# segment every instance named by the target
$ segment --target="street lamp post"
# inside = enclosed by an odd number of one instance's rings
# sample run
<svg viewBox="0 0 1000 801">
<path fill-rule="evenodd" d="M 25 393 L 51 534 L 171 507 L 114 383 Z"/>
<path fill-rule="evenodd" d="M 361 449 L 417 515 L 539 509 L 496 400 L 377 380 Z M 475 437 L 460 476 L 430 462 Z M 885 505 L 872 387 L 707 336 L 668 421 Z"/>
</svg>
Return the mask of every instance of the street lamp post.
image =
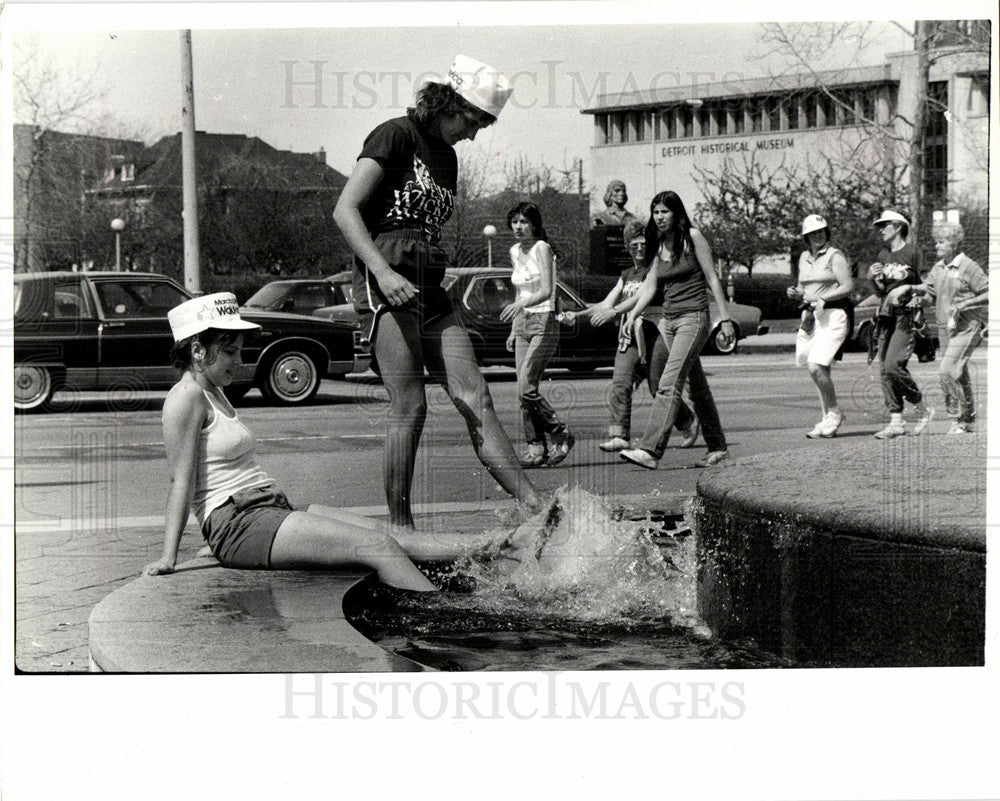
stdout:
<svg viewBox="0 0 1000 801">
<path fill-rule="evenodd" d="M 126 227 L 125 221 L 120 218 L 114 218 L 110 224 L 111 228 L 115 233 L 115 270 L 121 272 L 121 254 L 120 239 L 121 233 Z"/>
<path fill-rule="evenodd" d="M 488 246 L 488 267 L 492 269 L 492 239 L 497 234 L 497 230 L 495 226 L 490 223 L 483 228 L 482 234 L 487 238 Z"/>
</svg>

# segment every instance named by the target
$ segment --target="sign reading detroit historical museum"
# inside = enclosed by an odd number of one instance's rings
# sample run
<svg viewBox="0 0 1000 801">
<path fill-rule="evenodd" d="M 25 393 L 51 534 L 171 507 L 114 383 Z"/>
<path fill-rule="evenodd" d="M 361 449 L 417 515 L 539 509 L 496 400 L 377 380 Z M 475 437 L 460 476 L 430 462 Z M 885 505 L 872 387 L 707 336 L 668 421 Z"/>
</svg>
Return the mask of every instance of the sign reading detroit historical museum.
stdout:
<svg viewBox="0 0 1000 801">
<path fill-rule="evenodd" d="M 660 155 L 665 158 L 684 156 L 742 153 L 749 153 L 755 151 L 768 151 L 781 150 L 794 147 L 796 140 L 792 137 L 783 137 L 779 138 L 747 139 L 730 141 L 696 144 L 661 146 Z"/>
</svg>

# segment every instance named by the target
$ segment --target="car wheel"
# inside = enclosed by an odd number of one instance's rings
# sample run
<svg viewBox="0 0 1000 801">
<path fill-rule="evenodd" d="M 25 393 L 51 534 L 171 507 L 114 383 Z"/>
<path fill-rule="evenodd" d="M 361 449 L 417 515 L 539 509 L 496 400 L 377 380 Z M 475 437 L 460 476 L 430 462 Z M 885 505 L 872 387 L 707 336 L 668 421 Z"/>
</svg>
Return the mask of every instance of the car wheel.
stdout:
<svg viewBox="0 0 1000 801">
<path fill-rule="evenodd" d="M 232 384 L 225 387 L 223 391 L 226 397 L 231 403 L 235 403 L 243 398 L 252 387 L 252 384 Z"/>
<path fill-rule="evenodd" d="M 707 350 L 711 353 L 724 355 L 733 353 L 736 351 L 739 339 L 739 328 L 733 323 L 734 335 L 733 340 L 727 340 L 724 336 L 720 325 L 716 326 L 711 335 L 706 346 Z"/>
<path fill-rule="evenodd" d="M 19 412 L 47 409 L 55 389 L 55 383 L 52 373 L 48 368 L 31 365 L 16 365 L 14 369 L 14 409 Z"/>
<path fill-rule="evenodd" d="M 862 324 L 857 333 L 856 340 L 861 350 L 866 352 L 869 350 L 871 343 L 873 329 L 873 325 L 869 322 L 862 323 Z"/>
<path fill-rule="evenodd" d="M 261 386 L 262 393 L 269 401 L 284 405 L 306 402 L 315 395 L 319 388 L 320 378 L 315 362 L 312 357 L 303 351 L 289 350 L 280 353 L 268 362 Z"/>
</svg>

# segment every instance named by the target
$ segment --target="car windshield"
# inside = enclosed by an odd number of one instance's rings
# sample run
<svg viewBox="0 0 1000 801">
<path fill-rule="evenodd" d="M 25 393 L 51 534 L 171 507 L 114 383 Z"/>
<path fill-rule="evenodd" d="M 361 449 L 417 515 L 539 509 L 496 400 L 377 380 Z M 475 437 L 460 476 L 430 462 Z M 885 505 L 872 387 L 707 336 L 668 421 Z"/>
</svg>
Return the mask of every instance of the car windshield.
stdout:
<svg viewBox="0 0 1000 801">
<path fill-rule="evenodd" d="M 244 306 L 254 308 L 266 308 L 279 301 L 288 293 L 290 285 L 282 283 L 270 283 L 260 289 L 245 302 Z"/>
</svg>

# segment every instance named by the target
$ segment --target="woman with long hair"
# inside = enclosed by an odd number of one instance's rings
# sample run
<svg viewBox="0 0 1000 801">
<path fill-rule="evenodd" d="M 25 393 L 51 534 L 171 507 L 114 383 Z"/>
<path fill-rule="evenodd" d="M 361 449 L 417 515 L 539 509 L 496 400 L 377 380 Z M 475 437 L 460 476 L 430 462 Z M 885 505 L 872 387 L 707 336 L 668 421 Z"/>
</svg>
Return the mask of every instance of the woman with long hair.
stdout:
<svg viewBox="0 0 1000 801">
<path fill-rule="evenodd" d="M 658 285 L 662 290 L 663 315 L 658 326 L 669 352 L 658 386 L 647 425 L 637 447 L 623 450 L 619 454 L 622 459 L 648 469 L 655 469 L 666 447 L 671 429 L 675 422 L 685 382 L 689 383 L 690 396 L 709 450 L 699 466 L 712 466 L 722 461 L 728 452 L 717 410 L 700 361 L 700 352 L 709 338 L 709 291 L 723 313 L 728 305 L 715 269 L 710 246 L 699 230 L 693 227 L 682 201 L 675 192 L 667 191 L 654 196 L 646 229 L 646 251 L 650 269 L 624 324 L 630 328 L 656 295 Z M 723 336 L 730 340 L 736 335 L 732 321 L 725 317 L 721 323 Z"/>
<path fill-rule="evenodd" d="M 383 473 L 391 522 L 412 527 L 411 494 L 416 454 L 426 415 L 424 371 L 440 382 L 463 417 L 478 458 L 505 490 L 534 510 L 540 499 L 522 469 L 512 446 L 497 417 L 486 382 L 479 370 L 468 334 L 461 325 L 442 286 L 447 257 L 439 245 L 441 229 L 453 211 L 457 179 L 456 142 L 474 139 L 479 130 L 494 123 L 512 90 L 507 79 L 493 68 L 460 54 L 450 69 L 447 83 L 425 82 L 406 116 L 379 124 L 366 138 L 355 168 L 336 205 L 334 219 L 355 253 L 353 298 L 390 399 L 389 422 L 384 454 Z"/>
<path fill-rule="evenodd" d="M 633 391 L 653 367 L 654 358 L 665 364 L 665 350 L 654 320 L 641 321 L 636 329 L 625 327 L 627 313 L 635 303 L 650 266 L 645 257 L 645 229 L 642 223 L 634 219 L 625 224 L 623 235 L 625 248 L 632 260 L 632 266 L 622 272 L 616 284 L 602 300 L 578 312 L 563 312 L 562 321 L 569 323 L 578 317 L 588 317 L 592 325 L 599 326 L 618 318 L 618 348 L 615 355 L 611 389 L 609 395 L 610 416 L 608 432 L 609 438 L 597 444 L 600 450 L 615 453 L 630 448 Z M 699 430 L 699 423 L 682 399 L 679 403 L 674 426 L 684 436 L 679 447 L 688 448 L 696 442 Z M 657 344 L 647 348 L 643 329 L 648 325 L 655 333 Z M 650 391 L 654 394 L 661 370 L 650 376 Z"/>
<path fill-rule="evenodd" d="M 541 212 L 535 204 L 522 201 L 508 212 L 507 223 L 518 241 L 509 249 L 513 268 L 511 279 L 517 293 L 516 299 L 501 310 L 500 320 L 513 323 L 506 347 L 515 353 L 518 395 L 520 400 L 527 453 L 520 463 L 525 467 L 555 466 L 565 459 L 574 443 L 574 437 L 539 390 L 539 385 L 547 363 L 557 350 L 559 339 L 558 323 L 555 318 L 555 290 L 556 286 L 554 256 L 542 223 Z"/>
</svg>

